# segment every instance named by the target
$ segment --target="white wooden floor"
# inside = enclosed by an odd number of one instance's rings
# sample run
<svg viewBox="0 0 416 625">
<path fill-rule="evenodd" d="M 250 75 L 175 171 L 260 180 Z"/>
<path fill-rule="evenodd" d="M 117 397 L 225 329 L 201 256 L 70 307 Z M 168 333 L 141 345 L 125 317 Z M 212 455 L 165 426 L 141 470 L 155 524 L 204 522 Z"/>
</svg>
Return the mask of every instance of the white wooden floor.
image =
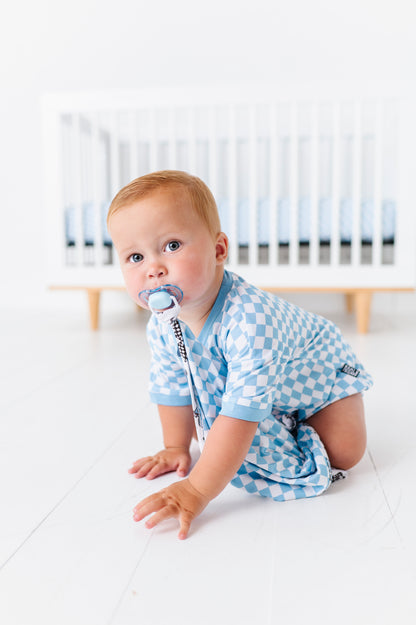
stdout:
<svg viewBox="0 0 416 625">
<path fill-rule="evenodd" d="M 356 335 L 353 320 L 341 314 L 335 319 L 375 378 L 376 386 L 366 396 L 369 439 L 367 455 L 350 476 L 316 499 L 277 504 L 228 487 L 195 522 L 187 541 L 178 541 L 174 521 L 150 530 L 132 521 L 132 508 L 142 497 L 175 479 L 168 475 L 153 482 L 135 479 L 126 472 L 132 460 L 160 448 L 161 438 L 157 418 L 146 392 L 148 355 L 144 337 L 146 316 L 129 309 L 105 318 L 99 333 L 89 333 L 82 315 L 6 312 L 0 325 L 1 366 L 0 373 L 0 622 L 4 625 L 228 625 L 313 624 L 404 625 L 416 623 L 415 467 L 414 406 L 416 325 L 412 314 L 373 316 L 370 335 Z"/>
</svg>

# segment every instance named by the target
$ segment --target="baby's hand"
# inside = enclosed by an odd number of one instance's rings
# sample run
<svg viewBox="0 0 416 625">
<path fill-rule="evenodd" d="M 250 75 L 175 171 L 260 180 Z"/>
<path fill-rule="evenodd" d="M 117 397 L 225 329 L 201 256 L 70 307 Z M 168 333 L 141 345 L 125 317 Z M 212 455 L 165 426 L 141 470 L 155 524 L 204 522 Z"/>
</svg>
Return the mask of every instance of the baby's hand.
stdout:
<svg viewBox="0 0 416 625">
<path fill-rule="evenodd" d="M 128 472 L 134 474 L 136 478 L 146 477 L 146 479 L 152 479 L 161 475 L 172 471 L 176 471 L 179 477 L 183 477 L 187 475 L 191 464 L 191 457 L 188 449 L 181 447 L 172 447 L 163 450 L 154 455 L 139 459 L 132 466 Z"/>
<path fill-rule="evenodd" d="M 186 539 L 192 520 L 199 515 L 209 502 L 209 498 L 203 495 L 192 486 L 188 478 L 179 482 L 174 483 L 168 487 L 142 500 L 134 509 L 133 519 L 138 522 L 151 513 L 156 512 L 145 524 L 147 528 L 152 528 L 160 522 L 169 518 L 174 517 L 178 518 L 180 523 L 179 539 Z"/>
</svg>

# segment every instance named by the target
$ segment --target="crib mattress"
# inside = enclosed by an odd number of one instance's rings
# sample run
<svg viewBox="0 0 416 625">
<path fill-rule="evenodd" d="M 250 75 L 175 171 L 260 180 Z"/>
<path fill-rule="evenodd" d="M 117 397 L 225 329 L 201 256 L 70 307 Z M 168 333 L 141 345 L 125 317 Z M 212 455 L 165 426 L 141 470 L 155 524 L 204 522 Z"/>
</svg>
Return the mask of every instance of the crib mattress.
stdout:
<svg viewBox="0 0 416 625">
<path fill-rule="evenodd" d="M 331 198 L 321 198 L 318 203 L 318 230 L 320 243 L 328 243 L 331 239 L 333 212 Z M 288 244 L 290 240 L 291 210 L 291 201 L 287 198 L 282 198 L 278 200 L 277 213 L 277 241 L 281 244 Z M 299 199 L 297 210 L 298 237 L 299 243 L 309 243 L 311 234 L 311 200 L 308 196 Z M 258 199 L 257 210 L 257 228 L 258 244 L 267 246 L 270 242 L 270 198 Z M 367 243 L 373 242 L 375 208 L 373 199 L 361 201 L 360 212 L 360 225 L 361 241 Z M 353 225 L 353 204 L 351 198 L 345 198 L 340 201 L 339 222 L 340 239 L 344 243 L 350 243 L 352 239 Z M 244 246 L 250 243 L 250 204 L 248 198 L 239 200 L 237 204 L 238 224 L 238 244 Z M 396 209 L 395 202 L 391 200 L 384 200 L 382 204 L 382 224 L 381 228 L 383 243 L 394 242 L 395 230 L 395 217 Z M 86 202 L 82 208 L 82 228 L 84 245 L 94 245 L 94 227 L 95 219 L 94 208 L 91 202 Z M 70 246 L 76 244 L 76 214 L 74 206 L 67 206 L 65 212 L 65 230 L 66 244 Z M 230 203 L 228 199 L 224 198 L 218 201 L 218 206 L 222 227 L 226 233 L 230 231 Z M 102 239 L 104 245 L 111 245 L 111 240 L 106 226 L 107 204 L 101 204 L 101 217 Z"/>
</svg>

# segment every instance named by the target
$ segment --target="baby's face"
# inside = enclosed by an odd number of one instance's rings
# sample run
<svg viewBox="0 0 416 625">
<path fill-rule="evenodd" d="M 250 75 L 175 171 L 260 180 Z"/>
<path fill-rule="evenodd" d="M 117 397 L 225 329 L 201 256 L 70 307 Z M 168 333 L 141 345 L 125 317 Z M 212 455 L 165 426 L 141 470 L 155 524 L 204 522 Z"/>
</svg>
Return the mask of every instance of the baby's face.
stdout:
<svg viewBox="0 0 416 625">
<path fill-rule="evenodd" d="M 143 306 L 138 297 L 139 292 L 168 284 L 176 285 L 183 291 L 184 297 L 181 305 L 183 309 L 203 306 L 218 293 L 218 284 L 226 254 L 226 237 L 221 234 L 218 239 L 214 240 L 207 227 L 194 210 L 187 194 L 180 190 L 164 190 L 157 191 L 114 214 L 110 219 L 109 228 L 113 242 L 119 256 L 121 268 L 129 295 L 138 304 Z"/>
</svg>

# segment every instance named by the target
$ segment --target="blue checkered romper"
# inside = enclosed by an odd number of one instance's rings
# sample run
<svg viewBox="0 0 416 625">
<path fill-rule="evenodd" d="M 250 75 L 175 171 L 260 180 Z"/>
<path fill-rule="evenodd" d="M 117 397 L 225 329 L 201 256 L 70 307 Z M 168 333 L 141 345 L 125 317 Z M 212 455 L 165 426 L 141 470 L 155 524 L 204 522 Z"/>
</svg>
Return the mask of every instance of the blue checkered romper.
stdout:
<svg viewBox="0 0 416 625">
<path fill-rule="evenodd" d="M 245 460 L 231 482 L 234 486 L 280 501 L 317 495 L 326 490 L 331 483 L 331 469 L 325 449 L 317 433 L 307 423 L 307 419 L 322 408 L 341 398 L 364 391 L 372 385 L 372 380 L 341 335 L 339 329 L 331 322 L 251 285 L 235 274 L 225 271 L 223 281 L 214 306 L 198 338 L 181 322 L 190 364 L 195 393 L 203 419 L 204 430 L 209 430 L 219 414 L 240 419 L 259 422 L 255 437 Z M 148 324 L 148 338 L 152 353 L 150 380 L 150 397 L 156 404 L 175 406 L 189 405 L 191 401 L 186 374 L 171 326 L 152 316 Z"/>
</svg>

